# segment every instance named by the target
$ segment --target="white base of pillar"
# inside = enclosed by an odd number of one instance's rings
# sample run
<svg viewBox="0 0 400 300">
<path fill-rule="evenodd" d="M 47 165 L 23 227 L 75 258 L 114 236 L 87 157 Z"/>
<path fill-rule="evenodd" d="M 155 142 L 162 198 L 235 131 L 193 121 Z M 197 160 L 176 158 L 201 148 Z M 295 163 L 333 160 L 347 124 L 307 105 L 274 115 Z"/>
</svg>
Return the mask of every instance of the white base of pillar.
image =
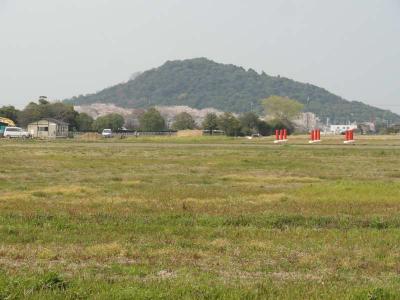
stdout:
<svg viewBox="0 0 400 300">
<path fill-rule="evenodd" d="M 284 140 L 275 140 L 274 143 L 276 144 L 288 142 L 288 139 Z"/>
<path fill-rule="evenodd" d="M 344 144 L 351 144 L 355 142 L 355 140 L 347 140 L 349 141 L 344 141 Z"/>
</svg>

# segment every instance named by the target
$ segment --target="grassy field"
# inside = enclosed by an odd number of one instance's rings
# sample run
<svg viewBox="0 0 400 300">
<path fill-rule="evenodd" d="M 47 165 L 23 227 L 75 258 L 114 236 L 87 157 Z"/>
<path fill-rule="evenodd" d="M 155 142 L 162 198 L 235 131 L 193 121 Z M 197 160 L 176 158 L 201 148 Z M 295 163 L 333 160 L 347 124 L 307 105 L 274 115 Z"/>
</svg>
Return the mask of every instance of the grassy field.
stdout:
<svg viewBox="0 0 400 300">
<path fill-rule="evenodd" d="M 306 145 L 306 137 L 294 137 L 289 145 L 272 145 L 271 139 L 252 140 L 221 138 L 177 138 L 169 137 L 100 141 L 0 141 L 0 299 L 30 298 L 35 299 L 156 299 L 163 298 L 186 299 L 400 299 L 400 137 L 372 137 L 360 139 L 356 145 L 342 146 L 342 138 L 330 138 L 320 145 Z"/>
</svg>

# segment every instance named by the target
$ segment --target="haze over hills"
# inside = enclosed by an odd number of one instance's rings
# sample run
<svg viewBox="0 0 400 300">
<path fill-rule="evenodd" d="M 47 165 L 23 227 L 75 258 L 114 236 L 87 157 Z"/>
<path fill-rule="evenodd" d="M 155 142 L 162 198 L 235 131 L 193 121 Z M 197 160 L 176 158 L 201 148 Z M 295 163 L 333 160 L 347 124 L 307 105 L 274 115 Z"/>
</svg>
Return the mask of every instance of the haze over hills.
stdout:
<svg viewBox="0 0 400 300">
<path fill-rule="evenodd" d="M 183 105 L 199 109 L 212 108 L 239 113 L 249 111 L 262 112 L 261 100 L 273 95 L 286 96 L 297 100 L 305 104 L 305 111 L 313 112 L 324 122 L 328 117 L 332 123 L 342 123 L 350 121 L 356 121 L 361 122 L 375 119 L 379 122 L 400 122 L 400 116 L 389 111 L 380 109 L 357 101 L 348 101 L 324 89 L 311 84 L 298 82 L 287 78 L 270 76 L 264 73 L 260 74 L 251 69 L 247 70 L 241 67 L 216 63 L 205 58 L 198 58 L 180 61 L 169 61 L 160 67 L 142 73 L 138 73 L 128 82 L 119 84 L 96 93 L 72 98 L 64 101 L 77 105 L 87 105 L 97 103 L 108 103 L 127 108 L 144 108 L 152 106 L 170 106 Z"/>
</svg>

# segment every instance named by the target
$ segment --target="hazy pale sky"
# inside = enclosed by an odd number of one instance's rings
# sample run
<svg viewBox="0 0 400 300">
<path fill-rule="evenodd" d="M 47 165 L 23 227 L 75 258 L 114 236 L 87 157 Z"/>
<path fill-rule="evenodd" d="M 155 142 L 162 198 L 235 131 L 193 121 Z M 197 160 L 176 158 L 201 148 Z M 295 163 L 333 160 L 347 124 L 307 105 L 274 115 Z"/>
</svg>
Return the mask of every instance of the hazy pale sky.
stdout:
<svg viewBox="0 0 400 300">
<path fill-rule="evenodd" d="M 206 57 L 218 62 L 235 64 L 260 71 L 318 85 L 349 100 L 358 100 L 400 113 L 400 0 L 163 0 L 0 0 L 0 106 L 11 104 L 20 108 L 41 95 L 46 95 L 51 99 L 62 99 L 77 95 L 95 92 L 128 79 L 132 73 L 159 66 L 167 60 Z"/>
</svg>

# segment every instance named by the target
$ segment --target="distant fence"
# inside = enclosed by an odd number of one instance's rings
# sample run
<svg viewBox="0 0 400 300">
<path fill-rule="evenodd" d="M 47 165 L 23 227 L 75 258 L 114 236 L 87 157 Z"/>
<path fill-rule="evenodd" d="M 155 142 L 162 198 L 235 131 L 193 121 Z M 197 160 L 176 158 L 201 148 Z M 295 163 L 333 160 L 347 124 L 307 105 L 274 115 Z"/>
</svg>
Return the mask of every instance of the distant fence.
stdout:
<svg viewBox="0 0 400 300">
<path fill-rule="evenodd" d="M 171 130 L 163 131 L 143 131 L 123 130 L 118 131 L 114 131 L 113 134 L 114 137 L 122 137 L 120 138 L 129 137 L 133 137 L 154 136 L 177 136 L 179 135 L 178 131 Z M 196 136 L 198 136 L 199 132 L 204 136 L 224 136 L 226 132 L 219 130 L 212 130 L 214 131 L 206 130 L 193 130 L 193 132 L 196 132 Z M 70 137 L 81 137 L 85 135 L 101 135 L 101 133 L 94 131 L 86 131 L 82 132 L 70 132 Z M 187 132 L 191 132 L 188 129 Z M 188 136 L 193 136 L 189 134 Z"/>
<path fill-rule="evenodd" d="M 150 132 L 142 131 L 139 131 L 135 132 L 130 132 L 126 135 L 131 136 L 175 136 L 177 135 L 177 131 L 162 131 Z M 122 132 L 118 134 L 121 134 L 123 135 L 127 133 L 123 132 Z"/>
<path fill-rule="evenodd" d="M 203 135 L 210 136 L 221 136 L 225 135 L 225 132 L 221 130 L 203 130 Z"/>
<path fill-rule="evenodd" d="M 142 131 L 131 131 L 128 130 L 124 131 L 116 131 L 112 133 L 116 137 L 130 137 L 149 136 L 175 136 L 177 135 L 177 131 L 156 131 L 152 132 Z M 72 137 L 80 137 L 84 135 L 91 134 L 98 134 L 99 136 L 102 134 L 94 131 L 86 131 L 84 132 L 72 132 Z"/>
</svg>

